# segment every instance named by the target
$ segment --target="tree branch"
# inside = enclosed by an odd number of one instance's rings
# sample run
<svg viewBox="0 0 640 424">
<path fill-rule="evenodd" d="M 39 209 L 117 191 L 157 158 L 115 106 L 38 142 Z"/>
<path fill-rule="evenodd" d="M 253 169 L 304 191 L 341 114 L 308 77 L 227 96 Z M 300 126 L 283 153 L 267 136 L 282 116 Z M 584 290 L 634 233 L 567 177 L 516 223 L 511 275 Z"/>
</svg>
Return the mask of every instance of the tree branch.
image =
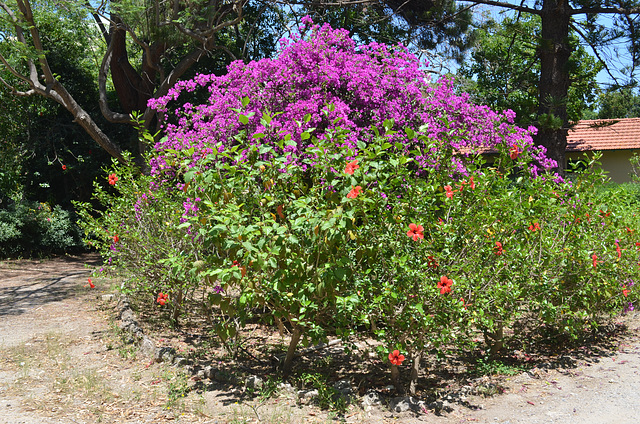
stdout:
<svg viewBox="0 0 640 424">
<path fill-rule="evenodd" d="M 111 60 L 113 48 L 113 43 L 110 43 L 107 48 L 100 69 L 98 77 L 99 83 L 99 106 L 102 114 L 109 122 L 116 123 L 132 123 L 129 115 L 113 112 L 108 105 L 106 83 L 108 70 Z"/>
<path fill-rule="evenodd" d="M 40 67 L 44 75 L 46 84 L 50 85 L 54 83 L 55 79 L 48 64 L 40 37 L 33 15 L 29 1 L 17 0 L 18 7 L 22 15 L 29 27 L 29 30 L 32 38 L 32 42 L 38 54 L 38 60 L 40 64 Z M 33 71 L 32 73 L 32 79 L 33 77 Z"/>
<path fill-rule="evenodd" d="M 604 67 L 607 73 L 614 82 L 618 85 L 618 80 L 612 73 L 605 60 L 601 56 L 599 51 L 594 44 L 592 44 L 588 37 L 578 27 L 572 23 L 570 23 L 570 27 L 590 46 L 595 55 L 597 59 Z"/>
<path fill-rule="evenodd" d="M 640 7 L 627 8 L 619 7 L 583 7 L 578 9 L 573 9 L 570 13 L 570 15 L 585 14 L 612 14 L 627 15 L 640 14 Z"/>
<path fill-rule="evenodd" d="M 86 5 L 95 21 L 98 26 L 103 37 L 107 45 L 109 45 L 111 41 L 111 37 L 102 20 L 100 15 L 97 10 L 92 7 L 89 1 L 86 1 Z M 102 3 L 101 5 L 100 7 L 102 7 Z"/>
<path fill-rule="evenodd" d="M 541 15 L 542 11 L 534 8 L 527 7 L 522 5 L 522 3 L 518 5 L 516 4 L 512 4 L 500 1 L 492 0 L 461 0 L 461 2 L 466 3 L 470 3 L 474 6 L 481 4 L 494 6 L 526 13 Z"/>
</svg>

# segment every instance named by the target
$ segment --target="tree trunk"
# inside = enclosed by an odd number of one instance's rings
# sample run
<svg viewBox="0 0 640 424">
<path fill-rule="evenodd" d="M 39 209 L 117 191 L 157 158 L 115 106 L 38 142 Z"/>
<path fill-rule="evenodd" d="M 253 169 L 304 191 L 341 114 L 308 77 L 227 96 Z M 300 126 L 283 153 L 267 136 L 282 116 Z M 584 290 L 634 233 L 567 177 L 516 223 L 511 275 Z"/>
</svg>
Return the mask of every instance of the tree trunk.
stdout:
<svg viewBox="0 0 640 424">
<path fill-rule="evenodd" d="M 568 126 L 567 101 L 569 86 L 568 62 L 572 51 L 568 41 L 570 19 L 572 10 L 566 0 L 543 0 L 543 5 L 541 13 L 542 29 L 542 36 L 538 52 L 541 62 L 539 113 L 540 121 L 537 135 L 535 141 L 547 148 L 547 156 L 557 161 L 558 165 L 557 172 L 563 174 L 565 166 L 565 156 Z"/>
<path fill-rule="evenodd" d="M 303 333 L 303 328 L 299 325 L 295 323 L 292 333 L 291 340 L 289 344 L 288 350 L 284 361 L 283 368 L 283 373 L 286 378 L 290 374 L 295 353 L 297 346 L 300 340 Z"/>
<path fill-rule="evenodd" d="M 411 369 L 410 378 L 410 387 L 409 391 L 412 396 L 416 394 L 419 373 L 421 354 L 419 353 L 415 353 Z"/>
<path fill-rule="evenodd" d="M 122 109 L 125 114 L 129 114 L 134 111 L 144 111 L 148 100 L 152 97 L 154 90 L 153 83 L 150 76 L 146 75 L 142 76 L 133 68 L 129 61 L 126 43 L 126 32 L 122 25 L 122 20 L 117 16 L 111 15 L 112 22 L 111 29 L 111 43 L 113 44 L 110 67 L 113 84 Z"/>
</svg>

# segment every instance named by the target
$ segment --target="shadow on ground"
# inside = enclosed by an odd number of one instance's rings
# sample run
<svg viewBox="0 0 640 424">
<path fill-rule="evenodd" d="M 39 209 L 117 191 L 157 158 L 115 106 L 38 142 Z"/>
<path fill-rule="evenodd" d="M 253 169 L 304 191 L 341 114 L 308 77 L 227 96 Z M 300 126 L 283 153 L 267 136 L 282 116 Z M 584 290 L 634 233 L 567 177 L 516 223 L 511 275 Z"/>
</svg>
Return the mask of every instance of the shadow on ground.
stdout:
<svg viewBox="0 0 640 424">
<path fill-rule="evenodd" d="M 95 254 L 85 254 L 77 256 L 63 256 L 45 260 L 13 260 L 0 262 L 0 317 L 20 315 L 31 309 L 39 307 L 49 303 L 61 301 L 76 295 L 79 293 L 93 269 L 101 264 L 101 258 Z"/>
</svg>

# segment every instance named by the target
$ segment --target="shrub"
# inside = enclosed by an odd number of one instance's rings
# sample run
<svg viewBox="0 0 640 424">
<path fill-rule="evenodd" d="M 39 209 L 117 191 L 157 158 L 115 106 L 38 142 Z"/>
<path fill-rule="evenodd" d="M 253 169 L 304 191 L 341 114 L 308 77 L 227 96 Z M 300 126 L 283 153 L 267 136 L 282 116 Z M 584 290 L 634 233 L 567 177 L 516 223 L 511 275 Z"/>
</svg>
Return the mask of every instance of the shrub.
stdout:
<svg viewBox="0 0 640 424">
<path fill-rule="evenodd" d="M 11 204 L 7 209 L 0 209 L 0 257 L 43 255 L 76 251 L 82 248 L 80 233 L 71 213 L 58 206 L 51 208 L 47 203 L 28 202 L 25 201 Z"/>
<path fill-rule="evenodd" d="M 214 328 L 223 341 L 235 337 L 237 328 L 253 318 L 288 329 L 293 333 L 283 367 L 288 371 L 298 342 L 318 342 L 333 334 L 345 338 L 373 335 L 383 343 L 381 354 L 402 349 L 413 360 L 414 384 L 423 351 L 468 341 L 481 331 L 491 351 L 497 353 L 505 340 L 504 328 L 542 325 L 571 335 L 626 307 L 636 298 L 638 222 L 619 201 L 620 195 L 599 196 L 593 189 L 605 180 L 592 166 L 569 183 L 543 171 L 549 163 L 540 149 L 532 147 L 529 132 L 511 125 L 508 113 L 497 115 L 448 92 L 449 84 L 427 85 L 420 77 L 414 62 L 401 47 L 392 50 L 375 44 L 358 51 L 342 31 L 314 27 L 309 42 L 299 39 L 285 47 L 280 60 L 232 67 L 229 77 L 200 77 L 185 83 L 156 104 L 162 109 L 183 90 L 207 85 L 212 95 L 204 105 L 176 107 L 179 120 L 171 125 L 149 160 L 154 166 L 152 176 L 139 175 L 135 170 L 117 164 L 94 191 L 106 210 L 94 217 L 88 204 L 82 208 L 85 231 L 112 264 L 134 274 L 125 287 L 162 307 L 171 306 L 176 321 L 185 301 L 198 300 L 206 313 L 213 314 Z M 382 97 L 401 87 L 397 111 L 379 102 L 357 109 L 374 94 L 353 94 L 348 83 L 356 68 L 394 81 Z M 318 86 L 305 93 L 296 66 L 313 63 L 320 64 L 307 74 Z M 472 151 L 478 145 L 491 145 L 498 154 L 492 164 Z M 250 97 L 236 98 L 244 87 L 257 89 Z"/>
</svg>

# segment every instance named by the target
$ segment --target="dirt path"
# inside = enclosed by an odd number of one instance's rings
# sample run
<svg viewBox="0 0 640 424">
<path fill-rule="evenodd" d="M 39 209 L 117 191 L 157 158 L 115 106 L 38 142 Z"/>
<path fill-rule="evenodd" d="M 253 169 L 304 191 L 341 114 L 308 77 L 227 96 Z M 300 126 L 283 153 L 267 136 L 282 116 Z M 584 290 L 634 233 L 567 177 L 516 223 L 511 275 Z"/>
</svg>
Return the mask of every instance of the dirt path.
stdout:
<svg viewBox="0 0 640 424">
<path fill-rule="evenodd" d="M 295 393 L 284 393 L 263 403 L 256 400 L 242 400 L 239 396 L 240 390 L 209 385 L 204 392 L 188 391 L 193 385 L 191 378 L 177 367 L 154 363 L 137 354 L 134 346 L 124 344 L 119 338 L 112 305 L 100 297 L 111 290 L 110 281 L 95 279 L 96 289 L 85 287 L 92 268 L 100 265 L 95 255 L 42 261 L 0 262 L 0 424 L 71 423 L 153 423 L 171 421 L 194 423 L 296 423 L 331 422 L 331 414 L 309 406 L 300 406 Z M 395 414 L 384 408 L 352 406 L 343 419 L 347 422 L 376 423 L 435 423 L 448 424 L 469 422 L 510 424 L 523 423 L 591 423 L 630 424 L 640 421 L 640 339 L 638 335 L 638 316 L 627 317 L 631 330 L 630 335 L 614 350 L 602 353 L 600 357 L 568 357 L 566 367 L 550 370 L 538 368 L 501 382 L 503 394 L 491 397 L 460 395 L 443 401 L 452 410 L 440 417 L 429 411 Z"/>
</svg>

